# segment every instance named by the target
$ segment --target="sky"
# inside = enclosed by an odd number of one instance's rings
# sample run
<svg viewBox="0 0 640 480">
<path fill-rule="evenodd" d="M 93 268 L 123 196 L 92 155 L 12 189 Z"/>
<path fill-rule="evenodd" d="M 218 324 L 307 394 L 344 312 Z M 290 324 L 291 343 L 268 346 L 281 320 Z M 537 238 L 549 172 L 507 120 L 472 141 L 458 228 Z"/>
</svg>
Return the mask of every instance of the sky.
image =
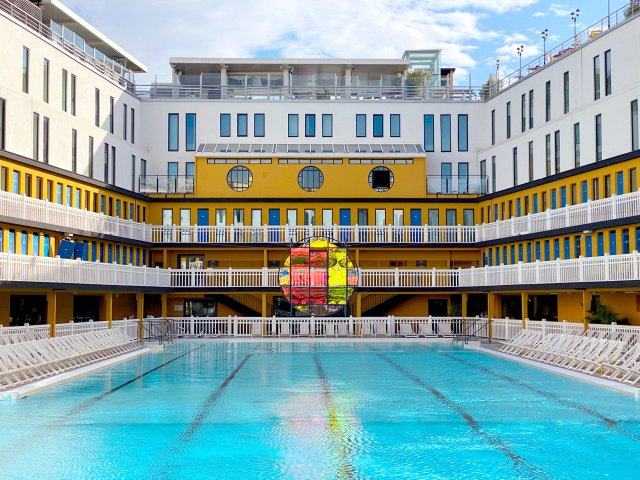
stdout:
<svg viewBox="0 0 640 480">
<path fill-rule="evenodd" d="M 153 81 L 170 81 L 169 57 L 210 57 L 291 58 L 312 57 L 335 58 L 400 58 L 406 49 L 442 49 L 442 65 L 456 67 L 456 83 L 467 85 L 480 85 L 496 72 L 496 59 L 500 59 L 500 78 L 518 69 L 517 47 L 523 44 L 522 65 L 542 54 L 543 46 L 541 31 L 548 29 L 547 50 L 573 37 L 572 9 L 581 9 L 576 24 L 578 32 L 607 16 L 608 2 L 612 12 L 627 4 L 629 0 L 574 0 L 569 3 L 545 0 L 229 0 L 110 0 L 106 1 L 62 0 L 65 4 L 146 65 L 149 73 L 136 75 L 136 84 L 147 84 Z"/>
</svg>

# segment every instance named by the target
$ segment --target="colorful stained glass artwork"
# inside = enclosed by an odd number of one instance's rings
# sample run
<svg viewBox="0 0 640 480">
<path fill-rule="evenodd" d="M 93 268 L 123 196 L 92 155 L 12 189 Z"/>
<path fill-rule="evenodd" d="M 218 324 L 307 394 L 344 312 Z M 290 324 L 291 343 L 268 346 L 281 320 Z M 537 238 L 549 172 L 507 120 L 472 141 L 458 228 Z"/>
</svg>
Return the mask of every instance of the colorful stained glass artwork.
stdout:
<svg viewBox="0 0 640 480">
<path fill-rule="evenodd" d="M 358 284 L 358 275 L 357 268 L 349 257 L 345 248 L 336 242 L 324 237 L 312 237 L 292 247 L 279 272 L 279 283 L 286 298 L 297 311 L 303 314 L 310 314 L 320 316 L 334 314 L 344 309 Z"/>
</svg>

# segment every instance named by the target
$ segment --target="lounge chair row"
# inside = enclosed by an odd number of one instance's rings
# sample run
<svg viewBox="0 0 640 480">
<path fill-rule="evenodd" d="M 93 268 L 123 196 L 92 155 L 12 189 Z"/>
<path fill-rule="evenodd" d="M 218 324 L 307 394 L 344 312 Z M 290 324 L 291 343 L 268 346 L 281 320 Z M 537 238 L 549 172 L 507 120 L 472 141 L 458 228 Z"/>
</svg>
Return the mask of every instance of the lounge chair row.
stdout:
<svg viewBox="0 0 640 480">
<path fill-rule="evenodd" d="M 37 334 L 32 331 L 28 331 L 24 332 L 18 333 L 13 333 L 0 335 L 0 346 L 5 345 L 25 342 L 30 341 L 37 340 L 41 338 Z"/>
<path fill-rule="evenodd" d="M 566 334 L 548 334 L 543 337 L 541 333 L 528 330 L 523 330 L 500 348 L 502 352 L 553 365 L 634 385 L 640 384 L 640 344 L 630 345 L 631 337 L 625 334 L 614 336 L 587 331 L 584 335 Z"/>
<path fill-rule="evenodd" d="M 315 321 L 313 325 L 307 320 L 300 321 L 279 322 L 277 331 L 279 337 L 300 336 L 331 337 L 422 337 L 426 338 L 445 337 L 454 337 L 450 323 L 444 322 L 435 324 L 430 321 L 426 323 L 399 323 L 396 332 L 393 325 L 383 322 L 369 322 L 365 321 L 357 324 L 350 324 L 346 322 L 324 321 Z M 265 336 L 262 322 L 252 322 L 251 327 L 251 336 Z"/>
<path fill-rule="evenodd" d="M 0 346 L 0 390 L 6 389 L 33 382 L 96 362 L 134 351 L 143 347 L 140 343 L 127 335 L 121 329 L 109 329 L 74 335 L 37 340 Z"/>
</svg>

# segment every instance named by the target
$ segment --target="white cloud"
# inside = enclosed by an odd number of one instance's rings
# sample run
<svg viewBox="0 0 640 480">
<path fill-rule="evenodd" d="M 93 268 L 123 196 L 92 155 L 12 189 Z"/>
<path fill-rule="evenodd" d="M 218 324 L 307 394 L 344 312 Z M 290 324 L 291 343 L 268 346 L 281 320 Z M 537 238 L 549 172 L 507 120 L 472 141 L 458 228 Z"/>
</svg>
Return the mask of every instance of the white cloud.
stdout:
<svg viewBox="0 0 640 480">
<path fill-rule="evenodd" d="M 538 12 L 533 13 L 532 17 L 544 17 L 548 15 L 547 12 L 538 11 Z"/>
<path fill-rule="evenodd" d="M 555 15 L 559 17 L 566 17 L 570 16 L 570 15 L 573 10 L 567 6 L 568 5 L 552 3 L 549 8 L 549 11 Z"/>
</svg>

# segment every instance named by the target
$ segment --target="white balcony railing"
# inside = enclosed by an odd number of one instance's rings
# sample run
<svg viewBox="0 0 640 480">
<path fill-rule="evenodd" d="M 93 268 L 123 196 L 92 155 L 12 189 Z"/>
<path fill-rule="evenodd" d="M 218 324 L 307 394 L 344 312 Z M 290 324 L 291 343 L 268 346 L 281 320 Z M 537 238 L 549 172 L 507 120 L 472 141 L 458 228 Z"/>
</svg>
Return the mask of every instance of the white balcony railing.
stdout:
<svg viewBox="0 0 640 480">
<path fill-rule="evenodd" d="M 170 287 L 170 271 L 158 268 L 139 267 L 128 265 L 110 264 L 47 257 L 22 255 L 7 253 L 0 253 L 0 281 L 15 282 L 35 282 L 92 285 L 100 286 L 109 285 L 144 287 Z"/>
<path fill-rule="evenodd" d="M 53 225 L 64 228 L 75 229 L 88 232 L 117 236 L 142 241 L 151 241 L 151 226 L 147 224 L 136 222 L 76 208 L 9 192 L 0 191 L 0 216 L 13 218 L 28 222 L 36 222 Z"/>
</svg>

